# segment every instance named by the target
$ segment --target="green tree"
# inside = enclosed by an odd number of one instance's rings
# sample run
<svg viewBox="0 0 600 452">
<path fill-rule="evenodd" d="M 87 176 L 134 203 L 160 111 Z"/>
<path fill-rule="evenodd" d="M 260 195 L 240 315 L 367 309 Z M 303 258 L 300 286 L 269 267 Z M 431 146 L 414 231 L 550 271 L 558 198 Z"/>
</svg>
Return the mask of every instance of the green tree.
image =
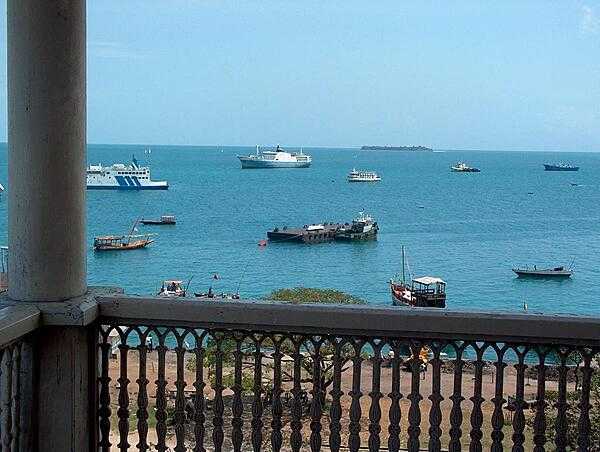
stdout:
<svg viewBox="0 0 600 452">
<path fill-rule="evenodd" d="M 581 381 L 581 372 L 580 365 L 583 357 L 578 353 L 574 353 L 574 357 L 570 358 L 569 364 L 574 366 L 574 372 L 576 372 L 577 389 L 567 393 L 566 425 L 567 439 L 567 446 L 572 450 L 576 450 L 578 446 L 581 394 L 581 387 L 579 382 Z M 590 446 L 589 451 L 600 451 L 600 372 L 597 371 L 600 366 L 600 357 L 596 355 L 595 359 L 596 365 L 592 367 L 592 374 L 590 384 L 591 389 L 590 394 Z M 557 417 L 554 407 L 558 400 L 558 391 L 547 391 L 545 399 L 546 405 L 546 417 L 549 432 L 553 432 L 557 421 Z M 534 416 L 528 420 L 528 424 L 532 429 L 534 425 Z"/>
</svg>

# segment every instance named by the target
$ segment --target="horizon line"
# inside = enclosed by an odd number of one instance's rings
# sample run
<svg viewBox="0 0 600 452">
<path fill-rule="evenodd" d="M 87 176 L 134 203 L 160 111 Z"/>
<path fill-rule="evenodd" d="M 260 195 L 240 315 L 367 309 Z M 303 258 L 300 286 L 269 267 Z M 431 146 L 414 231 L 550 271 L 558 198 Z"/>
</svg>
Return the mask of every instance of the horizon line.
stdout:
<svg viewBox="0 0 600 452">
<path fill-rule="evenodd" d="M 255 148 L 257 144 L 251 145 L 223 144 L 170 144 L 148 143 L 111 143 L 89 142 L 85 146 L 135 146 L 158 147 L 176 147 L 199 148 Z M 432 151 L 481 152 L 545 152 L 584 153 L 599 153 L 600 149 L 582 150 L 546 149 L 492 149 L 456 148 L 447 148 L 431 147 Z M 343 150 L 359 150 L 363 146 L 401 146 L 414 147 L 420 146 L 429 147 L 424 145 L 356 145 L 344 146 L 338 145 L 334 146 L 314 145 L 307 146 L 289 145 L 285 145 L 284 148 L 328 149 Z M 382 152 L 387 150 L 370 150 L 365 152 Z M 8 145 L 8 141 L 0 141 L 0 145 Z M 389 150 L 391 152 L 401 152 L 403 151 Z M 258 145 L 267 147 L 273 145 Z"/>
</svg>

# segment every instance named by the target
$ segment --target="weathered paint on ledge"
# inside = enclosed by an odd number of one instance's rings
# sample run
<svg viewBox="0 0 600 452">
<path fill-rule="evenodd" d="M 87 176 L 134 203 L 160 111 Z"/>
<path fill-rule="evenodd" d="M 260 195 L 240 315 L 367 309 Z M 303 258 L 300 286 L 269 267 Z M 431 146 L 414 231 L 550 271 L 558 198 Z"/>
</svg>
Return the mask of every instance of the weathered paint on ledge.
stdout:
<svg viewBox="0 0 600 452">
<path fill-rule="evenodd" d="M 130 320 L 144 324 L 200 328 L 205 327 L 248 329 L 276 332 L 296 332 L 301 333 L 358 335 L 382 337 L 460 339 L 489 340 L 499 342 L 522 342 L 534 344 L 546 344 L 554 341 L 566 344 L 578 344 L 590 346 L 600 346 L 600 318 L 583 317 L 551 316 L 533 314 L 485 313 L 416 308 L 408 309 L 357 306 L 303 305 L 249 301 L 200 301 L 192 299 L 164 299 L 121 295 L 123 296 L 98 297 L 100 318 Z"/>
</svg>

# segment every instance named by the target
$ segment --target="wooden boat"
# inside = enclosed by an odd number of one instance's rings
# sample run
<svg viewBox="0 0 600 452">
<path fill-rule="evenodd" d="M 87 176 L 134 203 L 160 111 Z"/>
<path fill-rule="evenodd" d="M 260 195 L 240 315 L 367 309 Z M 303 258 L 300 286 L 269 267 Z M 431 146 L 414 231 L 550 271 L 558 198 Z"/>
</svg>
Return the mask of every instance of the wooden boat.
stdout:
<svg viewBox="0 0 600 452">
<path fill-rule="evenodd" d="M 95 251 L 118 251 L 131 250 L 143 248 L 154 242 L 153 237 L 157 234 L 134 235 L 133 232 L 136 231 L 137 219 L 128 235 L 116 236 L 103 236 L 95 237 L 93 247 Z"/>
<path fill-rule="evenodd" d="M 144 225 L 175 225 L 176 223 L 176 217 L 173 215 L 163 215 L 158 219 L 141 219 L 140 222 Z"/>
<path fill-rule="evenodd" d="M 535 266 L 532 268 L 527 267 L 523 268 L 513 268 L 512 271 L 519 277 L 544 278 L 555 278 L 559 279 L 564 278 L 570 278 L 573 273 L 572 269 L 567 269 L 563 266 L 552 268 L 539 269 Z"/>
<path fill-rule="evenodd" d="M 445 290 L 446 284 L 443 280 L 437 277 L 426 276 L 417 278 L 411 278 L 411 282 L 406 282 L 406 263 L 404 247 L 402 247 L 402 272 L 401 279 L 389 281 L 393 304 L 397 306 L 405 305 L 415 307 L 426 307 L 445 308 L 446 294 Z M 410 275 L 410 268 L 408 272 Z"/>
<path fill-rule="evenodd" d="M 94 251 L 116 251 L 131 250 L 143 248 L 154 242 L 148 235 L 140 236 L 129 235 L 125 236 L 103 236 L 94 238 Z"/>
</svg>

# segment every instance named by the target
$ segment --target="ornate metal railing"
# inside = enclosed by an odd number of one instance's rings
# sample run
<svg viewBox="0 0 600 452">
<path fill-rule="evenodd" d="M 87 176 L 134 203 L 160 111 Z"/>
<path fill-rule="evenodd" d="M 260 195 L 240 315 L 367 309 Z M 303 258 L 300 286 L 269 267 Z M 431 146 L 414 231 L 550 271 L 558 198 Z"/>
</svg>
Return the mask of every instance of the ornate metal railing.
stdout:
<svg viewBox="0 0 600 452">
<path fill-rule="evenodd" d="M 100 298 L 100 321 L 98 325 L 98 396 L 99 450 L 182 451 L 269 450 L 351 450 L 495 450 L 598 450 L 597 426 L 592 429 L 591 416 L 600 415 L 598 369 L 595 360 L 600 349 L 600 320 L 595 319 L 377 308 L 292 305 L 238 302 L 208 302 L 119 297 Z"/>
<path fill-rule="evenodd" d="M 0 311 L 0 451 L 22 451 L 33 450 L 34 444 L 34 437 L 32 423 L 32 418 L 34 399 L 34 365 L 33 344 L 32 336 L 40 323 L 40 315 L 37 310 L 24 307 L 2 307 Z"/>
</svg>

